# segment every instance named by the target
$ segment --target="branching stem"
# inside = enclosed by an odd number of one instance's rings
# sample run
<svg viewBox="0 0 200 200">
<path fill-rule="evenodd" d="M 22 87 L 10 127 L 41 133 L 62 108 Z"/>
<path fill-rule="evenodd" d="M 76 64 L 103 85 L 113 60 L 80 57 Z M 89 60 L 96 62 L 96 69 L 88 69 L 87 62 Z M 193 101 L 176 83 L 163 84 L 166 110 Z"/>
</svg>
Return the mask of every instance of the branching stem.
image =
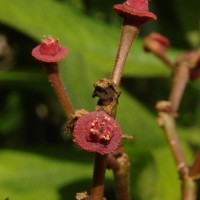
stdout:
<svg viewBox="0 0 200 200">
<path fill-rule="evenodd" d="M 159 118 L 159 123 L 161 127 L 162 127 L 164 131 L 169 145 L 176 164 L 177 170 L 180 176 L 182 188 L 181 186 L 181 200 L 196 200 L 197 196 L 196 189 L 196 183 L 194 179 L 189 174 L 190 170 L 189 166 L 188 166 L 184 157 L 183 152 L 181 148 L 179 139 L 176 132 L 176 123 L 175 121 L 176 113 L 180 104 L 181 99 L 183 95 L 184 90 L 188 80 L 189 80 L 189 68 L 187 65 L 187 63 L 183 62 L 175 69 L 172 88 L 168 103 L 164 103 L 160 102 L 160 107 L 158 102 L 157 106 Z"/>
<path fill-rule="evenodd" d="M 165 54 L 156 52 L 153 52 L 157 58 L 159 58 L 165 65 L 166 63 L 166 67 L 167 65 L 169 69 L 172 70 L 174 69 L 174 65 Z"/>
</svg>

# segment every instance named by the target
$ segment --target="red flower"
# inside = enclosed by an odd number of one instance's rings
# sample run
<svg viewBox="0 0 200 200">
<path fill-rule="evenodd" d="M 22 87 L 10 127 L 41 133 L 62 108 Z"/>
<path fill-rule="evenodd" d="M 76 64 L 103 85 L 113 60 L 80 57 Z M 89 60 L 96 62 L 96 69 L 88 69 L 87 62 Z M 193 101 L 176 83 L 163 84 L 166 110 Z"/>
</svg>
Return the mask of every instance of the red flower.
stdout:
<svg viewBox="0 0 200 200">
<path fill-rule="evenodd" d="M 149 51 L 153 51 L 151 52 L 162 54 L 168 49 L 170 45 L 170 41 L 167 39 L 169 38 L 167 38 L 162 35 L 158 33 L 152 32 L 154 33 L 152 33 L 144 39 L 144 50 Z"/>
<path fill-rule="evenodd" d="M 76 123 L 74 129 L 74 134 L 73 132 L 75 142 L 79 147 L 87 151 L 92 152 L 96 152 L 102 155 L 105 155 L 113 152 L 119 145 L 121 140 L 121 136 L 122 134 L 121 129 L 119 125 L 113 118 L 106 114 L 107 113 L 102 112 L 94 111 L 96 112 L 91 112 L 79 118 Z"/>
<path fill-rule="evenodd" d="M 32 50 L 32 56 L 38 60 L 49 63 L 54 63 L 58 62 L 65 57 L 67 53 L 67 49 L 63 47 L 58 45 L 58 40 L 50 36 L 46 39 L 43 39 L 41 44 L 36 47 Z"/>
<path fill-rule="evenodd" d="M 123 17 L 128 20 L 133 21 L 133 23 L 137 23 L 140 25 L 141 25 L 147 21 L 150 20 L 155 20 L 158 18 L 153 13 L 148 11 L 148 0 L 128 0 L 122 4 L 118 4 L 114 5 L 114 9 L 117 13 L 119 15 Z"/>
</svg>

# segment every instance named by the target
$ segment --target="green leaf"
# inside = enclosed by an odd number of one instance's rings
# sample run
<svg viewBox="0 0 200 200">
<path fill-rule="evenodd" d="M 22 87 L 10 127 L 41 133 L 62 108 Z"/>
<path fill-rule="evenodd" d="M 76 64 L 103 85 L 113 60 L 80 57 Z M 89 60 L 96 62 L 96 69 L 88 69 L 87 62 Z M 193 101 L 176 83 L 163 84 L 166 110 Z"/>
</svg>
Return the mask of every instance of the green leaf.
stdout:
<svg viewBox="0 0 200 200">
<path fill-rule="evenodd" d="M 170 151 L 167 145 L 166 147 L 158 149 L 158 150 L 154 152 L 155 169 L 157 174 L 156 179 L 155 177 L 156 187 L 155 195 L 154 199 L 160 199 L 164 200 L 175 199 L 180 199 L 180 183 L 178 175 L 176 171 L 176 168 Z"/>
<path fill-rule="evenodd" d="M 124 91 L 122 91 L 122 94 L 119 100 L 118 112 L 117 119 L 120 123 L 122 125 L 122 129 L 125 134 L 129 134 L 134 136 L 135 138 L 133 146 L 136 145 L 141 145 L 146 149 L 151 148 L 155 148 L 163 145 L 164 141 L 163 133 L 162 132 L 160 128 L 158 127 L 156 117 L 151 114 L 138 102 Z"/>
<path fill-rule="evenodd" d="M 95 74 L 96 73 L 91 70 L 89 70 L 87 66 L 83 60 L 80 53 L 79 55 L 78 53 L 75 55 L 68 58 L 70 59 L 65 61 L 65 66 L 61 65 L 60 68 L 60 75 L 66 90 L 69 95 L 70 98 L 75 109 L 82 109 L 82 108 L 86 109 L 90 111 L 90 110 L 94 109 L 96 101 L 95 102 L 92 98 L 92 94 L 94 89 L 93 84 L 95 82 L 96 78 Z M 73 63 L 73 68 L 71 65 L 72 61 Z"/>
<path fill-rule="evenodd" d="M 49 84 L 46 75 L 42 72 L 30 71 L 24 72 L 26 71 L 0 71 L 0 88 L 17 88 L 30 89 L 42 92 L 49 92 L 50 85 Z"/>
<path fill-rule="evenodd" d="M 176 15 L 178 19 L 181 26 L 185 33 L 185 37 L 191 44 L 192 47 L 193 45 L 193 48 L 198 48 L 200 44 L 200 17 L 199 13 L 200 1 L 196 0 L 188 1 L 175 0 L 171 3 L 173 3 L 174 8 L 176 8 Z"/>
<path fill-rule="evenodd" d="M 0 112 L 0 134 L 7 134 L 11 132 L 9 131 L 15 131 L 16 129 L 16 127 L 18 127 L 22 120 L 22 116 L 23 116 L 20 102 L 20 98 L 18 94 L 15 92 L 13 92 L 9 95 L 8 95 L 5 101 L 5 104 L 4 102 L 0 102 L 4 105 Z"/>
<path fill-rule="evenodd" d="M 197 0 L 188 1 L 174 0 L 173 3 L 174 7 L 175 5 L 177 17 L 179 18 L 181 24 L 185 31 L 193 30 L 197 30 L 199 29 L 200 17 L 199 12 L 200 2 Z"/>
<path fill-rule="evenodd" d="M 52 157 L 53 155 L 49 154 L 49 152 L 59 152 L 60 155 L 64 155 L 58 148 L 49 148 L 43 147 L 39 155 L 35 152 L 25 152 L 17 150 L 1 150 L 0 155 L 0 172 L 1 176 L 0 185 L 0 198 L 4 200 L 7 196 L 8 198 L 17 200 L 26 199 L 32 200 L 44 198 L 50 200 L 58 200 L 63 198 L 71 197 L 70 199 L 74 198 L 76 193 L 89 188 L 88 180 L 91 176 L 92 172 L 92 165 L 85 160 L 85 163 L 78 163 L 69 160 L 76 154 L 76 151 L 73 152 L 66 150 L 65 155 L 66 156 L 61 159 Z M 65 189 L 68 195 L 62 196 L 62 190 Z M 46 151 L 50 157 L 44 156 L 41 154 L 44 153 L 44 155 Z M 77 154 L 77 156 L 81 156 L 83 158 L 82 154 Z M 83 180 L 87 180 L 85 184 Z M 82 185 L 79 184 L 83 181 Z"/>
</svg>

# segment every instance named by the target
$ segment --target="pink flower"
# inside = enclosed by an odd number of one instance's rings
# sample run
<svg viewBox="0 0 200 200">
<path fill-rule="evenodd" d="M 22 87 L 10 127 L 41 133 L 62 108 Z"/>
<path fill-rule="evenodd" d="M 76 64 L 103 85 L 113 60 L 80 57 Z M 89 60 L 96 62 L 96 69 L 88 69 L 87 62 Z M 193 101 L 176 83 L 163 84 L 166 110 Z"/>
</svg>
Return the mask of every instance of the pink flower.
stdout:
<svg viewBox="0 0 200 200">
<path fill-rule="evenodd" d="M 122 134 L 121 129 L 119 125 L 113 118 L 106 114 L 107 113 L 102 112 L 94 111 L 96 112 L 91 112 L 79 118 L 76 123 L 74 128 L 74 132 L 73 134 L 75 142 L 79 147 L 89 152 L 96 152 L 102 155 L 105 155 L 111 153 L 119 146 L 121 139 Z"/>
<path fill-rule="evenodd" d="M 58 40 L 50 36 L 46 39 L 43 39 L 41 44 L 36 47 L 32 50 L 32 56 L 38 60 L 43 61 L 41 62 L 52 63 L 56 63 L 60 61 L 62 59 L 67 55 L 67 49 L 63 47 L 58 45 Z"/>
<path fill-rule="evenodd" d="M 147 51 L 151 51 L 155 53 L 162 54 L 164 54 L 167 49 L 168 49 L 170 45 L 170 41 L 167 39 L 169 38 L 167 38 L 162 35 L 158 33 L 153 32 L 144 39 L 144 49 Z"/>
<path fill-rule="evenodd" d="M 114 9 L 117 13 L 117 14 L 121 16 L 125 19 L 131 21 L 133 21 L 133 23 L 138 23 L 136 24 L 141 25 L 149 20 L 155 20 L 158 18 L 153 13 L 148 11 L 148 0 L 128 0 L 122 4 L 118 4 L 114 5 Z"/>
</svg>

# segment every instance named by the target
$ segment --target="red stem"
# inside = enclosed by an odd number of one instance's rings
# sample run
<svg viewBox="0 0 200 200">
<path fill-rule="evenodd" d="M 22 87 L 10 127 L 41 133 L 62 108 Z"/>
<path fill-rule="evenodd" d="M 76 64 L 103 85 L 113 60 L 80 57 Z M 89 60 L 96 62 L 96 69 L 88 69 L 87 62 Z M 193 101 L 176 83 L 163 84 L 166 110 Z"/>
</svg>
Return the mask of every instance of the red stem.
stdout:
<svg viewBox="0 0 200 200">
<path fill-rule="evenodd" d="M 59 100 L 68 118 L 74 113 L 74 110 L 67 94 L 64 88 L 61 80 L 60 79 L 58 71 L 58 64 L 56 63 L 45 63 L 45 68 L 48 75 L 48 78 L 51 84 L 54 89 Z"/>
<path fill-rule="evenodd" d="M 182 195 L 181 200 L 196 200 L 197 198 L 197 183 L 192 178 L 188 177 L 182 180 Z"/>
<path fill-rule="evenodd" d="M 120 161 L 118 161 L 119 163 L 119 168 L 113 170 L 115 181 L 116 199 L 119 200 L 131 200 L 130 189 L 130 163 L 127 156 L 127 160 L 120 163 Z"/>
<path fill-rule="evenodd" d="M 95 159 L 93 175 L 93 179 L 91 192 L 91 196 L 92 200 L 103 200 L 104 194 L 104 185 L 105 173 L 107 164 L 107 160 L 108 156 L 106 155 L 104 155 L 104 156 L 97 153 L 95 155 Z"/>
</svg>

